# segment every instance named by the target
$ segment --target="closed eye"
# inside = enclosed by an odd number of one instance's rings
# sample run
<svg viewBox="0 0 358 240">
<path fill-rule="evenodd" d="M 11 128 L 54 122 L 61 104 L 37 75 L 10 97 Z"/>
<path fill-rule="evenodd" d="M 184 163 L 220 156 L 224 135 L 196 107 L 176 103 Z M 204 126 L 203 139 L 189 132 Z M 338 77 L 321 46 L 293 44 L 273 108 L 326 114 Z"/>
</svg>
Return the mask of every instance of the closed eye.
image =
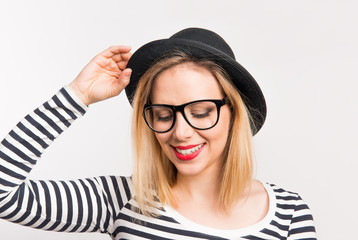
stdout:
<svg viewBox="0 0 358 240">
<path fill-rule="evenodd" d="M 197 118 L 204 118 L 209 116 L 212 110 L 211 109 L 207 109 L 207 110 L 199 112 L 193 112 L 191 113 L 192 117 Z"/>
<path fill-rule="evenodd" d="M 156 121 L 166 122 L 171 121 L 172 121 L 173 117 L 172 115 L 167 115 L 169 116 L 157 116 Z"/>
</svg>

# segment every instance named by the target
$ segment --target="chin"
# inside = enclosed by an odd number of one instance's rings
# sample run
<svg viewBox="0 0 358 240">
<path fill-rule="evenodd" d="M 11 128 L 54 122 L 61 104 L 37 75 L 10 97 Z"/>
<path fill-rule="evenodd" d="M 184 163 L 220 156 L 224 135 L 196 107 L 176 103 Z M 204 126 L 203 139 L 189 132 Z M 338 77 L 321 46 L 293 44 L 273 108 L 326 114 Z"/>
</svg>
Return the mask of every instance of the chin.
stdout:
<svg viewBox="0 0 358 240">
<path fill-rule="evenodd" d="M 204 168 L 203 170 L 202 166 L 196 166 L 192 164 L 187 164 L 189 165 L 181 166 L 175 165 L 178 172 L 178 174 L 182 175 L 183 176 L 196 176 L 204 172 Z"/>
</svg>

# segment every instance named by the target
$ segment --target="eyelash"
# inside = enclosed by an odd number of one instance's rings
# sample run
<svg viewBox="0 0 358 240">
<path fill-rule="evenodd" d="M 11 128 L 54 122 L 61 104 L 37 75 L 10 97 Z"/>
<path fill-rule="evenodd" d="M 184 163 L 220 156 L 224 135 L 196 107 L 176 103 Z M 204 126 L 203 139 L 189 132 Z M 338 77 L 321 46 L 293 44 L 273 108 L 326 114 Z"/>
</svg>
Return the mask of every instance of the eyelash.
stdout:
<svg viewBox="0 0 358 240">
<path fill-rule="evenodd" d="M 193 114 L 191 115 L 197 118 L 203 118 L 209 116 L 209 115 L 211 111 L 212 110 L 209 110 L 204 113 L 200 114 Z"/>
</svg>

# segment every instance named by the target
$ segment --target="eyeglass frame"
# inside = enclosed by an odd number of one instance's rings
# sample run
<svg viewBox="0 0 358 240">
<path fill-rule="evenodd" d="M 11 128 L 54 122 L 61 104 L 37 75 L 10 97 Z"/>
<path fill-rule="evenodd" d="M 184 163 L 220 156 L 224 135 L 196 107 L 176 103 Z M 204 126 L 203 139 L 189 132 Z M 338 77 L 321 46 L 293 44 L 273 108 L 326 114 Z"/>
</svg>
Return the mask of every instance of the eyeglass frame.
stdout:
<svg viewBox="0 0 358 240">
<path fill-rule="evenodd" d="M 193 101 L 179 105 L 158 104 L 152 104 L 148 103 L 144 105 L 143 111 L 142 114 L 145 121 L 149 128 L 155 132 L 160 133 L 165 133 L 171 131 L 174 126 L 175 125 L 177 112 L 180 112 L 187 123 L 193 128 L 199 130 L 207 130 L 213 128 L 218 123 L 220 116 L 220 111 L 221 107 L 227 104 L 227 97 L 222 98 L 224 99 L 205 99 Z M 215 103 L 217 111 L 217 117 L 216 121 L 211 127 L 205 128 L 200 128 L 193 126 L 187 118 L 185 114 L 184 109 L 188 105 L 200 102 L 207 102 L 207 101 Z M 154 106 L 163 107 L 167 107 L 171 109 L 173 112 L 173 122 L 171 126 L 168 130 L 164 131 L 159 131 L 154 129 L 149 123 L 146 117 L 145 111 L 149 108 Z"/>
</svg>

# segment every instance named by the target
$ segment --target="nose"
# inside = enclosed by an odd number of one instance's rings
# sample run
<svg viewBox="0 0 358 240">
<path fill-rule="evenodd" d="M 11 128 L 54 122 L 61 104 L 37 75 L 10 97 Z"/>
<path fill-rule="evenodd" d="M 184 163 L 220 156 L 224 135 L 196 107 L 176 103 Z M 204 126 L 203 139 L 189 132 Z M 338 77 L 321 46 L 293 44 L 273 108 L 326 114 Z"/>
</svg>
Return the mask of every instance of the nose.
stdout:
<svg viewBox="0 0 358 240">
<path fill-rule="evenodd" d="M 180 112 L 177 112 L 176 120 L 175 124 L 173 128 L 173 135 L 177 140 L 182 141 L 183 141 L 190 138 L 193 134 L 194 133 L 194 129 L 189 125 Z"/>
</svg>

